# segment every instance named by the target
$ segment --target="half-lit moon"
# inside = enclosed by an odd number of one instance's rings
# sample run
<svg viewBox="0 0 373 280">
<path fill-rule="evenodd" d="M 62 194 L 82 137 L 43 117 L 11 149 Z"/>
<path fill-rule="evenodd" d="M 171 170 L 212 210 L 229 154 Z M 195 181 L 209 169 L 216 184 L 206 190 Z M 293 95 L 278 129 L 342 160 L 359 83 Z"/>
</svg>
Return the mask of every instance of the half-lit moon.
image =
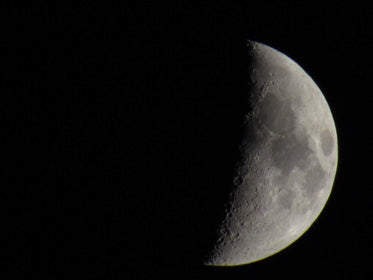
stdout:
<svg viewBox="0 0 373 280">
<path fill-rule="evenodd" d="M 252 61 L 249 73 L 251 88 L 249 96 L 250 111 L 246 117 L 244 129 L 247 133 L 240 147 L 242 159 L 238 166 L 237 173 L 224 218 L 219 229 L 219 238 L 206 261 L 206 265 L 231 266 L 251 263 L 268 257 L 286 248 L 301 236 L 317 218 L 324 207 L 331 192 L 336 171 L 338 154 L 336 129 L 330 109 L 320 89 L 306 72 L 290 58 L 276 50 L 260 43 L 249 41 L 248 45 Z"/>
</svg>

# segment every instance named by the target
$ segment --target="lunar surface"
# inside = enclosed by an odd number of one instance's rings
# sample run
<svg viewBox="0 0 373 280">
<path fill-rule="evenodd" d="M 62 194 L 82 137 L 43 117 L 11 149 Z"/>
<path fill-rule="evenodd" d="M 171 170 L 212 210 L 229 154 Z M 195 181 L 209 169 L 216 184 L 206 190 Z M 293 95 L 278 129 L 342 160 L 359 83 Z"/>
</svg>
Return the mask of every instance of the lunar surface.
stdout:
<svg viewBox="0 0 373 280">
<path fill-rule="evenodd" d="M 317 218 L 325 205 L 331 192 L 336 171 L 338 154 L 336 129 L 329 107 L 321 91 L 308 74 L 290 58 L 276 50 L 260 43 L 249 41 L 248 47 L 252 61 L 249 73 L 251 87 L 249 97 L 250 112 L 245 116 L 244 130 L 246 134 L 240 146 L 241 160 L 237 168 L 237 174 L 233 181 L 233 186 L 222 223 L 219 229 L 218 240 L 206 260 L 205 265 L 230 266 L 246 264 L 266 258 L 286 248 L 301 236 Z"/>
</svg>

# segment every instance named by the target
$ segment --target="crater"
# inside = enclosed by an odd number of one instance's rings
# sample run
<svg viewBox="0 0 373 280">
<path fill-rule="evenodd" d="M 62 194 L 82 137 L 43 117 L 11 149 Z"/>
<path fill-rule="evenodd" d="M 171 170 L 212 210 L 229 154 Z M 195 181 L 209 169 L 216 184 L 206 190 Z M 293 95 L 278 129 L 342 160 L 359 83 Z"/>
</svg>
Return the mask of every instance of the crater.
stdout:
<svg viewBox="0 0 373 280">
<path fill-rule="evenodd" d="M 328 130 L 324 130 L 321 134 L 320 136 L 321 140 L 321 148 L 325 156 L 329 156 L 331 154 L 334 147 L 334 143 L 332 135 L 330 131 Z"/>
<path fill-rule="evenodd" d="M 290 103 L 279 98 L 273 93 L 269 92 L 265 96 L 258 106 L 257 111 L 257 115 L 260 122 L 273 132 L 281 134 L 288 132 L 293 131 L 295 127 L 295 121 L 296 119 L 295 114 L 291 108 Z"/>
</svg>

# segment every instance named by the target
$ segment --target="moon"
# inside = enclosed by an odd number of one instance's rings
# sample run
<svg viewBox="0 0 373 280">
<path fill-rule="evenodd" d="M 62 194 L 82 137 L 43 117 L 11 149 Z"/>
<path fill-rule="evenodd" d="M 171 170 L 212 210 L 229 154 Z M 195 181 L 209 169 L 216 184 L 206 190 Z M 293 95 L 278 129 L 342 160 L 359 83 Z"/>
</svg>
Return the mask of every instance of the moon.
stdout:
<svg viewBox="0 0 373 280">
<path fill-rule="evenodd" d="M 258 42 L 248 41 L 248 48 L 252 62 L 249 73 L 251 87 L 248 102 L 250 109 L 244 119 L 244 137 L 240 146 L 241 159 L 238 164 L 236 175 L 233 179 L 233 186 L 218 233 L 218 238 L 206 260 L 204 265 L 221 266 L 232 266 L 246 264 L 258 261 L 277 253 L 287 247 L 304 234 L 320 214 L 330 196 L 336 172 L 338 158 L 337 135 L 333 118 L 329 107 L 321 91 L 309 75 L 294 61 L 277 50 Z"/>
</svg>

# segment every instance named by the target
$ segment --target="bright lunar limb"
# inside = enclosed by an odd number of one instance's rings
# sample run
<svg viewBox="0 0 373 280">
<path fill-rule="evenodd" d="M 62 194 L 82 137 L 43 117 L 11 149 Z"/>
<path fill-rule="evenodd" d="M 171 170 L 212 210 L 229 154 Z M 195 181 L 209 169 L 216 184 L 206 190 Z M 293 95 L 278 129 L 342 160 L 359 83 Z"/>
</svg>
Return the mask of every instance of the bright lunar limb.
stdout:
<svg viewBox="0 0 373 280">
<path fill-rule="evenodd" d="M 246 264 L 266 258 L 286 248 L 301 236 L 317 218 L 325 205 L 331 192 L 337 166 L 338 153 L 336 128 L 328 105 L 322 93 L 310 76 L 296 63 L 287 56 L 272 48 L 260 43 L 249 41 L 248 47 L 252 61 L 249 71 L 251 84 L 249 103 L 251 110 L 245 118 L 245 126 L 246 134 L 240 147 L 242 158 L 238 166 L 225 216 L 220 226 L 218 239 L 206 260 L 205 265 L 230 266 Z"/>
</svg>

